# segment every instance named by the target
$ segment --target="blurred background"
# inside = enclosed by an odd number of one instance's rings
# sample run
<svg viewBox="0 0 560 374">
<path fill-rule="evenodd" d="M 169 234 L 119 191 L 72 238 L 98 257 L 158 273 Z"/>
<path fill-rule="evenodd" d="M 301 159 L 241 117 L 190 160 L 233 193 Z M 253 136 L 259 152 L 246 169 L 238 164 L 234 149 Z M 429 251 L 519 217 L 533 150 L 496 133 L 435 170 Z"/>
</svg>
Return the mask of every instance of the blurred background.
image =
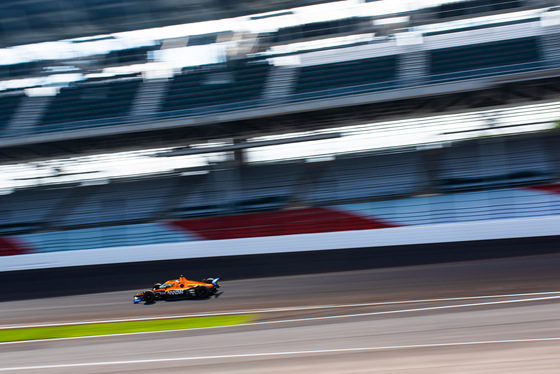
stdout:
<svg viewBox="0 0 560 374">
<path fill-rule="evenodd" d="M 0 3 L 0 256 L 125 247 L 125 260 L 138 245 L 152 245 L 156 254 L 162 244 L 254 237 L 432 225 L 556 216 L 560 214 L 560 6 L 552 0 L 382 1 L 354 0 L 203 1 L 79 0 L 5 0 Z M 17 267 L 0 270 L 27 269 L 24 259 Z"/>
<path fill-rule="evenodd" d="M 0 285 L 0 346 L 0 371 L 56 373 L 279 373 L 419 372 L 472 373 L 557 373 L 560 366 L 560 291 L 560 3 L 556 0 L 148 0 L 0 0 Z M 211 297 L 185 301 L 131 302 L 140 290 L 183 274 L 194 281 L 219 276 L 223 287 Z M 193 288 L 182 296 L 201 294 Z M 187 318 L 205 316 L 216 322 Z"/>
</svg>

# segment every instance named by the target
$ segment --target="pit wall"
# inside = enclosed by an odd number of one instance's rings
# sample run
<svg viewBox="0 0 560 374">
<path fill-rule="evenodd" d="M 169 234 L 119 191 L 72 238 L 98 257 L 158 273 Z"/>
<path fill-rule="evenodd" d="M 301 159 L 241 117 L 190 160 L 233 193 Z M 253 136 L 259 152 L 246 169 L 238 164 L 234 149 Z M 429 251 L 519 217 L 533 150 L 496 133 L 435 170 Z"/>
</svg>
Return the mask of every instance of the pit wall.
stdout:
<svg viewBox="0 0 560 374">
<path fill-rule="evenodd" d="M 227 216 L 189 219 L 160 223 L 151 223 L 102 227 L 28 234 L 0 238 L 0 256 L 110 248 L 139 247 L 148 245 L 199 242 L 203 241 L 349 231 L 384 229 L 414 226 L 550 216 L 560 215 L 560 183 L 522 188 L 510 188 L 419 197 L 391 200 L 349 204 Z"/>
</svg>

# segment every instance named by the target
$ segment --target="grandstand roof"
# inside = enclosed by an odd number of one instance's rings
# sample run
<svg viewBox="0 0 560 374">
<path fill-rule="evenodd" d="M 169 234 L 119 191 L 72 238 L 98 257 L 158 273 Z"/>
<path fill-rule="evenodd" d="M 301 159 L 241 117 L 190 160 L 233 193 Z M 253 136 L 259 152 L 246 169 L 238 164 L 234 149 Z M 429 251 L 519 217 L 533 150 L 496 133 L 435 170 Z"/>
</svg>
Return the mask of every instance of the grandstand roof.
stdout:
<svg viewBox="0 0 560 374">
<path fill-rule="evenodd" d="M 256 8 L 261 12 L 269 12 L 296 7 L 332 2 L 334 0 L 238 0 L 234 1 L 224 0 L 162 0 L 158 1 L 130 0 L 17 0 L 2 0 L 0 4 L 0 48 L 17 45 L 121 32 L 140 29 L 158 27 L 254 14 Z"/>
</svg>

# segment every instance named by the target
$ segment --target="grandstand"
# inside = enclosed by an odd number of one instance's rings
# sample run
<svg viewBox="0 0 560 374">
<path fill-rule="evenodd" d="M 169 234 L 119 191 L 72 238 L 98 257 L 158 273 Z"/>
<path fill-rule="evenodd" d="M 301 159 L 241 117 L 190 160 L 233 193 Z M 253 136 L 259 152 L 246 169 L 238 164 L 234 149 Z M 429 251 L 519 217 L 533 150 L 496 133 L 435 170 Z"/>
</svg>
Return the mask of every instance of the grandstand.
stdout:
<svg viewBox="0 0 560 374">
<path fill-rule="evenodd" d="M 82 72 L 89 78 L 72 82 L 66 87 L 55 87 L 54 96 L 36 97 L 37 87 L 27 87 L 28 96 L 22 96 L 23 90 L 14 89 L 0 97 L 0 104 L 6 107 L 0 118 L 0 161 L 12 162 L 18 154 L 18 147 L 38 146 L 46 157 L 68 155 L 68 149 L 87 148 L 93 151 L 109 141 L 117 148 L 153 147 L 153 138 L 159 138 L 161 146 L 185 145 L 214 138 L 253 137 L 257 132 L 283 134 L 294 128 L 308 130 L 345 125 L 348 112 L 354 115 L 354 124 L 372 123 L 382 115 L 389 118 L 405 114 L 410 116 L 447 111 L 517 104 L 527 101 L 528 93 L 542 101 L 556 98 L 559 40 L 556 11 L 536 10 L 513 13 L 505 22 L 496 19 L 457 23 L 425 25 L 393 30 L 393 34 L 364 38 L 364 30 L 360 28 L 356 39 L 330 38 L 334 35 L 346 35 L 349 31 L 343 27 L 325 35 L 325 39 L 309 38 L 303 44 L 294 36 L 294 42 L 270 42 L 270 35 L 254 35 L 253 46 L 244 56 L 231 55 L 228 61 L 185 67 L 171 74 L 169 78 L 150 79 L 142 66 L 151 64 L 135 64 L 138 71 L 110 76 L 90 74 L 92 65 Z M 107 66 L 109 58 L 96 58 L 97 69 Z M 216 49 L 220 42 L 201 45 Z M 198 42 L 186 49 L 201 47 Z M 159 41 L 161 48 L 169 43 Z M 78 63 L 69 59 L 65 64 Z"/>
<path fill-rule="evenodd" d="M 145 69 L 157 52 L 169 47 L 172 38 L 96 56 L 81 68 L 82 78 L 61 86 L 30 86 L 0 90 L 0 162 L 6 166 L 26 162 L 41 162 L 127 151 L 147 151 L 151 157 L 168 153 L 168 164 L 177 150 L 203 154 L 200 166 L 169 167 L 159 173 L 148 170 L 131 175 L 83 180 L 53 176 L 50 182 L 18 186 L 14 179 L 0 199 L 0 253 L 48 252 L 249 237 L 381 228 L 560 215 L 558 179 L 560 171 L 558 120 L 555 113 L 536 121 L 538 109 L 525 113 L 520 121 L 504 115 L 501 123 L 472 128 L 469 124 L 433 125 L 443 133 L 449 126 L 457 135 L 378 146 L 373 144 L 339 152 L 335 149 L 316 155 L 285 157 L 258 162 L 248 158 L 258 138 L 279 139 L 293 133 L 329 134 L 365 125 L 389 133 L 386 121 L 410 120 L 399 131 L 422 135 L 424 119 L 444 113 L 466 113 L 485 110 L 505 113 L 528 103 L 555 103 L 559 101 L 560 14 L 547 1 L 474 1 L 384 15 L 352 16 L 286 26 L 260 33 L 222 30 L 172 39 L 183 48 L 212 48 L 223 52 L 214 63 L 179 66 L 153 79 Z M 43 76 L 52 60 L 2 69 L 9 78 Z M 276 15 L 254 15 L 243 22 L 290 16 L 289 12 Z M 392 27 L 380 21 L 392 17 L 405 17 Z M 134 65 L 137 71 L 109 70 Z M 222 142 L 227 150 L 210 144 Z M 301 143 L 311 149 L 313 140 Z M 240 8 L 230 14 L 244 13 Z"/>
<path fill-rule="evenodd" d="M 559 133 L 551 132 L 465 140 L 442 149 L 419 151 L 393 148 L 392 153 L 371 152 L 342 155 L 328 161 L 308 163 L 297 160 L 239 165 L 230 161 L 191 175 L 172 174 L 115 179 L 106 184 L 80 186 L 69 184 L 17 189 L 12 194 L 1 196 L 2 218 L 0 225 L 3 235 L 13 237 L 38 251 L 58 250 L 104 246 L 120 246 L 123 242 L 151 244 L 202 239 L 189 228 L 203 217 L 213 224 L 204 235 L 219 235 L 222 223 L 231 226 L 229 217 L 246 229 L 260 227 L 260 217 L 267 216 L 269 236 L 287 233 L 281 219 L 287 211 L 302 211 L 322 207 L 382 220 L 388 224 L 411 225 L 539 216 L 560 213 L 560 196 L 556 195 L 560 160 L 557 152 Z M 311 231 L 337 231 L 345 228 L 337 220 L 324 214 L 320 216 L 308 216 L 302 223 Z"/>
</svg>

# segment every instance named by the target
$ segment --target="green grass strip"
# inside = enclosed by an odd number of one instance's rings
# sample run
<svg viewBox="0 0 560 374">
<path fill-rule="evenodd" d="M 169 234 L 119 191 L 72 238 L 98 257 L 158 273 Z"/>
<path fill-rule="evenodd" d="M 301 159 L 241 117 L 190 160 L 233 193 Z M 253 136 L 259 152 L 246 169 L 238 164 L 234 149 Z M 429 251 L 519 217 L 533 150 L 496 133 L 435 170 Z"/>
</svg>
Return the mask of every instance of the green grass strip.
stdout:
<svg viewBox="0 0 560 374">
<path fill-rule="evenodd" d="M 238 325 L 250 322 L 255 319 L 256 315 L 234 315 L 232 316 L 221 316 L 199 317 L 155 320 L 123 322 L 119 322 L 58 326 L 19 328 L 0 330 L 0 342 L 5 342 L 29 340 L 36 340 L 90 336 L 119 334 L 187 329 L 213 327 Z"/>
</svg>

